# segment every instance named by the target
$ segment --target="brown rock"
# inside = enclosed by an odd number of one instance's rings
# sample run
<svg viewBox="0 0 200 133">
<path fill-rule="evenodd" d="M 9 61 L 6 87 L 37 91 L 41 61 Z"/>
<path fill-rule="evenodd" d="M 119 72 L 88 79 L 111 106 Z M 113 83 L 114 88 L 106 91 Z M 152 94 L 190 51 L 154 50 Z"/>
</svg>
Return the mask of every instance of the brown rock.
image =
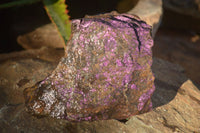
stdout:
<svg viewBox="0 0 200 133">
<path fill-rule="evenodd" d="M 1 92 L 5 94 L 4 95 L 3 97 L 6 97 L 6 103 L 10 104 L 14 104 L 23 103 L 24 101 L 22 92 L 26 87 L 34 84 L 35 83 L 34 80 L 37 79 L 42 79 L 42 77 L 44 78 L 49 74 L 42 71 L 48 71 L 52 70 L 52 65 L 51 63 L 46 62 L 42 62 L 39 60 L 27 59 L 23 59 L 25 60 L 15 61 L 10 61 L 4 62 L 0 67 L 1 76 L 0 74 L 1 84 Z M 55 66 L 53 67 L 54 69 L 55 67 Z"/>
<path fill-rule="evenodd" d="M 173 63 L 176 63 L 182 66 L 184 69 L 186 73 L 187 77 L 188 77 L 199 84 L 200 84 L 200 73 L 198 72 L 200 68 L 200 39 L 198 39 L 198 35 L 197 33 L 196 35 L 190 32 L 183 31 L 171 30 L 163 29 L 163 28 L 159 30 L 155 38 L 155 44 L 153 48 L 153 55 L 156 57 L 161 58 L 165 60 L 167 60 Z M 197 38 L 197 40 L 194 42 L 193 38 L 196 36 Z"/>
<path fill-rule="evenodd" d="M 147 22 L 147 24 L 151 25 L 153 27 L 152 32 L 152 36 L 154 37 L 157 30 L 160 25 L 161 20 L 162 16 L 162 0 L 139 0 L 139 1 L 134 8 L 127 12 L 129 14 L 134 14 L 138 16 L 143 20 Z"/>
<path fill-rule="evenodd" d="M 46 115 L 60 119 L 66 119 L 70 121 L 89 121 L 111 119 L 124 119 L 134 115 L 143 113 L 152 109 L 151 97 L 155 89 L 154 82 L 154 77 L 151 72 L 152 58 L 151 48 L 153 43 L 150 33 L 151 28 L 145 22 L 134 16 L 125 14 L 109 13 L 108 14 L 93 16 L 80 19 L 72 20 L 72 37 L 68 42 L 66 50 L 66 54 L 59 63 L 59 64 L 52 74 L 34 86 L 26 89 L 24 93 L 26 101 L 26 105 L 30 113 L 37 115 Z"/>
<path fill-rule="evenodd" d="M 38 118 L 30 115 L 25 111 L 24 104 L 15 104 L 13 105 L 6 105 L 1 108 L 0 113 L 0 132 L 3 133 L 13 133 L 17 132 L 34 133 L 53 133 L 57 132 L 62 133 L 67 133 L 69 132 L 67 128 L 66 127 L 67 121 L 58 120 L 49 118 Z"/>
<path fill-rule="evenodd" d="M 153 106 L 154 108 L 157 107 L 167 104 L 174 99 L 175 95 L 176 95 L 177 91 L 184 82 L 188 79 L 183 72 L 184 72 L 184 69 L 178 65 L 170 63 L 170 62 L 155 58 L 154 59 L 152 69 L 155 76 L 155 80 L 156 90 L 152 98 Z"/>
<path fill-rule="evenodd" d="M 155 79 L 156 91 L 152 98 L 153 104 L 156 108 L 152 111 L 143 115 L 139 115 L 131 118 L 130 120 L 126 122 L 127 125 L 132 127 L 139 132 L 159 132 L 157 133 L 164 132 L 168 133 L 175 132 L 187 132 L 185 133 L 200 132 L 200 125 L 198 121 L 200 120 L 200 92 L 198 88 L 189 80 L 187 78 L 183 73 L 183 69 L 179 66 L 163 60 L 154 58 L 153 71 L 154 71 L 156 80 Z"/>
<path fill-rule="evenodd" d="M 64 54 L 64 49 L 56 49 L 48 47 L 43 47 L 39 49 L 31 49 L 18 52 L 14 52 L 7 54 L 8 53 L 2 54 L 1 54 L 0 58 L 0 62 L 6 61 L 9 60 L 27 59 L 39 59 L 44 60 L 50 62 L 56 62 L 58 63 L 60 59 Z"/>
<path fill-rule="evenodd" d="M 126 126 L 125 124 L 113 119 L 111 120 L 107 120 L 99 121 L 89 122 L 73 123 L 67 123 L 67 129 L 72 133 L 132 133 L 134 130 L 134 128 Z"/>
<path fill-rule="evenodd" d="M 26 51 L 16 52 L 8 54 L 1 54 L 0 59 L 1 64 L 0 67 L 0 100 L 1 98 L 0 106 L 1 106 L 6 103 L 9 104 L 16 104 L 23 103 L 24 101 L 23 95 L 22 93 L 24 89 L 33 85 L 39 80 L 43 79 L 51 73 L 56 66 L 56 62 L 58 63 L 59 58 L 63 55 L 63 50 L 58 50 L 46 48 L 41 48 L 43 49 L 35 50 L 28 50 Z M 55 53 L 54 57 L 48 56 L 49 55 L 53 53 Z M 54 61 L 54 63 L 50 62 Z"/>
<path fill-rule="evenodd" d="M 46 46 L 54 48 L 63 48 L 65 44 L 64 43 L 59 35 L 58 31 L 57 30 L 53 24 L 47 24 L 45 25 L 40 27 L 29 33 L 22 35 L 20 35 L 17 39 L 17 41 L 23 48 L 28 49 L 38 49 L 44 46 Z"/>
<path fill-rule="evenodd" d="M 160 24 L 160 23 L 162 16 L 162 1 L 160 0 L 123 0 L 118 4 L 117 9 L 119 12 L 123 12 L 127 11 L 128 14 L 136 15 L 140 17 L 142 20 L 146 21 L 149 25 L 153 26 L 152 34 L 153 36 L 154 37 L 157 30 Z M 57 30 L 53 24 L 48 24 L 46 25 L 45 25 L 35 29 L 34 31 L 21 35 L 17 38 L 17 41 L 23 48 L 28 49 L 36 49 L 40 48 L 44 46 L 56 48 L 62 48 L 65 46 L 64 45 L 57 31 Z M 127 9 L 131 9 L 128 12 Z"/>
<path fill-rule="evenodd" d="M 155 133 L 168 132 L 166 133 L 177 132 L 187 132 L 185 133 L 199 132 L 200 127 L 199 123 L 200 113 L 199 108 L 200 94 L 199 90 L 195 87 L 191 81 L 184 82 L 188 79 L 184 76 L 182 68 L 178 66 L 160 59 L 154 58 L 153 66 L 153 70 L 155 74 L 156 79 L 155 83 L 156 87 L 156 92 L 152 99 L 155 109 L 152 111 L 143 115 L 135 116 L 128 120 L 125 124 L 116 120 L 100 121 L 92 122 L 70 123 L 64 120 L 58 120 L 47 117 L 39 118 L 32 116 L 26 112 L 23 104 L 16 104 L 4 105 L 0 110 L 0 132 L 28 132 L 33 133 L 50 132 L 55 132 L 84 133 L 84 132 L 91 133 L 95 132 L 99 133 L 103 132 L 108 133 L 116 132 L 123 133 L 123 132 L 130 133 L 136 132 L 140 133 L 142 132 Z M 36 82 L 41 79 L 34 78 L 35 81 L 28 81 L 31 82 Z M 40 71 L 46 73 L 46 69 L 42 69 Z M 31 79 L 31 75 L 27 75 L 27 79 Z M 33 68 L 33 71 L 39 69 L 37 68 Z M 42 64 L 47 65 L 45 62 L 41 62 Z M 0 71 L 2 75 L 4 71 Z M 21 60 L 16 60 L 17 63 Z M 19 73 L 22 71 L 16 71 Z M 11 93 L 14 90 L 10 90 Z M 16 95 L 17 98 L 20 95 Z"/>
<path fill-rule="evenodd" d="M 149 127 L 152 130 L 169 133 L 176 132 L 183 132 L 187 133 L 200 132 L 200 123 L 199 125 L 200 117 L 200 93 L 199 89 L 195 87 L 193 83 L 189 80 L 188 80 L 180 87 L 175 98 L 168 104 L 157 108 L 155 109 L 151 112 L 131 118 L 126 124 L 130 126 L 135 124 L 137 119 L 147 127 L 144 127 L 145 130 L 149 131 Z"/>
</svg>

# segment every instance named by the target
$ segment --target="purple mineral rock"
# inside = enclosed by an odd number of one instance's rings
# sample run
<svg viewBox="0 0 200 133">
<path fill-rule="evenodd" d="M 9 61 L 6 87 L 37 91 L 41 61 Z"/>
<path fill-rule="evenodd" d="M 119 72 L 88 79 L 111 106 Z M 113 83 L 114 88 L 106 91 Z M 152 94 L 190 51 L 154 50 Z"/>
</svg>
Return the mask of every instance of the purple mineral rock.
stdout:
<svg viewBox="0 0 200 133">
<path fill-rule="evenodd" d="M 44 80 L 32 87 L 25 89 L 24 94 L 28 111 L 35 115 L 48 115 L 57 118 L 66 119 L 70 121 L 89 121 L 107 119 L 125 119 L 131 116 L 149 111 L 152 108 L 151 97 L 155 89 L 154 84 L 154 77 L 151 70 L 152 60 L 152 55 L 151 48 L 153 44 L 150 31 L 151 31 L 151 27 L 137 17 L 126 14 L 107 14 L 77 19 L 72 21 L 72 38 L 68 41 L 64 57 L 63 57 L 55 70 Z"/>
</svg>

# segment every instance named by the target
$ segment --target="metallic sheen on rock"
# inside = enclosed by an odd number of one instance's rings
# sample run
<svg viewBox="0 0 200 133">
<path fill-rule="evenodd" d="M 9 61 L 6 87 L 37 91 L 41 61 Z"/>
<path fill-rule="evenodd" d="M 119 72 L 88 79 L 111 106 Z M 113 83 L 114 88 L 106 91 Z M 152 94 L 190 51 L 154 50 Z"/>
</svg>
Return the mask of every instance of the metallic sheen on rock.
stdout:
<svg viewBox="0 0 200 133">
<path fill-rule="evenodd" d="M 72 121 L 89 121 L 107 119 L 125 119 L 131 116 L 149 111 L 152 108 L 151 97 L 155 89 L 154 84 L 154 77 L 151 70 L 152 60 L 152 55 L 151 48 L 153 45 L 153 41 L 150 33 L 151 27 L 137 17 L 126 14 L 111 13 L 95 16 L 89 16 L 82 19 L 77 19 L 72 21 L 72 38 L 68 42 L 65 53 L 66 53 L 52 74 L 42 81 L 30 88 L 25 89 L 24 94 L 28 111 L 35 115 L 48 115 L 56 118 L 65 119 Z"/>
</svg>

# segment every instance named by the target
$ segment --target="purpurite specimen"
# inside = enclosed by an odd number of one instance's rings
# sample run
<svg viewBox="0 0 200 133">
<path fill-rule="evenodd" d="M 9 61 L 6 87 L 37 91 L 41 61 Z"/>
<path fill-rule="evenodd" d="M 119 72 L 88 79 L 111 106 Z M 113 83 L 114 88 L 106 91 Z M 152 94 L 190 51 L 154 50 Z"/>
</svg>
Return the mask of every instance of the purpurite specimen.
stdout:
<svg viewBox="0 0 200 133">
<path fill-rule="evenodd" d="M 154 77 L 151 70 L 152 60 L 152 54 L 151 49 L 153 42 L 150 32 L 151 31 L 151 27 L 137 17 L 125 14 L 107 14 L 83 18 L 84 19 L 76 19 L 72 21 L 72 38 L 68 42 L 65 53 L 66 53 L 52 74 L 42 81 L 30 88 L 25 89 L 24 94 L 28 111 L 35 115 L 48 115 L 57 118 L 66 119 L 70 121 L 89 121 L 107 119 L 125 119 L 131 116 L 149 111 L 152 108 L 151 97 L 155 89 L 154 84 Z"/>
</svg>

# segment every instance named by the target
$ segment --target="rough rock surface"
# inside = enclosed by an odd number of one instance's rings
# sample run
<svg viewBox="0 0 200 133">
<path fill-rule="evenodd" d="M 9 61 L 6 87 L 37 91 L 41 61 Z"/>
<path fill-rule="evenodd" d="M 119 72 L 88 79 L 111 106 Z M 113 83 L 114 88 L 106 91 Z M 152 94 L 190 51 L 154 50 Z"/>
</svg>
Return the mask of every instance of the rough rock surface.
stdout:
<svg viewBox="0 0 200 133">
<path fill-rule="evenodd" d="M 42 26 L 28 33 L 18 36 L 17 41 L 24 49 L 38 49 L 44 46 L 46 46 L 56 48 L 63 48 L 64 44 L 60 37 L 58 32 L 54 25 L 51 23 Z"/>
<path fill-rule="evenodd" d="M 158 74 L 159 76 L 157 80 L 163 80 L 168 80 L 164 78 L 166 77 L 170 79 L 171 73 L 173 76 L 175 71 L 178 76 L 173 79 L 177 80 L 173 87 L 169 88 L 173 83 L 167 83 L 162 85 L 156 84 L 158 90 L 170 96 L 173 95 L 174 98 L 170 100 L 163 96 L 164 94 L 160 95 L 159 93 L 155 93 L 156 97 L 152 98 L 157 102 L 161 101 L 162 106 L 156 108 L 152 111 L 144 114 L 131 117 L 125 124 L 126 126 L 119 124 L 119 122 L 113 120 L 112 121 L 106 121 L 103 125 L 101 121 L 94 123 L 96 122 L 90 124 L 85 122 L 73 124 L 70 126 L 74 128 L 70 129 L 75 133 L 77 131 L 83 133 L 87 131 L 91 133 L 96 132 L 100 133 L 103 132 L 109 133 L 110 131 L 122 133 L 124 132 L 129 133 L 164 133 L 184 132 L 185 133 L 200 132 L 200 126 L 199 122 L 200 118 L 200 91 L 194 85 L 190 80 L 185 81 L 180 87 L 178 82 L 183 82 L 176 78 L 182 75 L 180 71 L 178 66 L 164 61 L 155 59 L 155 65 L 161 65 L 159 66 L 154 66 L 156 73 L 161 73 L 163 74 Z M 165 67 L 161 68 L 165 65 L 168 66 L 169 70 L 165 70 L 169 74 L 162 73 L 158 68 L 164 71 Z M 163 106 L 162 100 L 168 101 L 169 103 Z M 165 77 L 160 77 L 161 75 L 165 75 Z M 84 128 L 76 128 L 78 127 L 86 127 Z M 170 93 L 174 92 L 174 94 Z M 106 126 L 109 124 L 110 126 Z M 172 68 L 175 67 L 176 69 Z"/>
<path fill-rule="evenodd" d="M 169 104 L 159 107 L 155 109 L 151 112 L 131 118 L 126 124 L 130 126 L 135 128 L 136 126 L 137 120 L 143 126 L 137 129 L 140 132 L 146 131 L 147 132 L 167 132 L 165 133 L 172 132 L 182 132 L 186 133 L 193 132 L 200 132 L 200 123 L 199 125 L 200 117 L 200 93 L 199 89 L 195 87 L 191 80 L 187 80 L 186 82 L 182 84 L 177 93 L 175 97 Z"/>
<path fill-rule="evenodd" d="M 157 31 L 161 21 L 162 15 L 162 0 L 124 0 L 118 3 L 117 10 L 120 12 L 124 12 L 125 10 L 130 9 L 130 10 L 126 12 L 129 14 L 140 16 L 140 18 L 152 26 L 152 35 L 154 39 L 154 37 Z M 18 37 L 17 41 L 22 47 L 26 49 L 34 48 L 40 48 L 44 46 L 46 46 L 56 48 L 60 48 L 64 46 L 58 34 L 54 25 L 52 24 L 46 24 L 32 31 L 19 36 Z M 136 4 L 136 6 L 132 6 Z"/>
<path fill-rule="evenodd" d="M 1 62 L 0 69 L 0 106 L 3 106 L 3 103 L 10 104 L 15 104 L 24 103 L 23 92 L 24 89 L 28 87 L 32 86 L 37 83 L 39 79 L 42 80 L 50 74 L 56 67 L 56 63 L 58 63 L 59 59 L 64 55 L 64 51 L 63 50 L 59 50 L 47 48 L 42 48 L 38 50 L 28 50 L 19 52 L 15 52 L 8 54 L 1 54 L 0 59 L 0 64 Z M 54 56 L 48 56 L 52 54 L 54 54 Z"/>
<path fill-rule="evenodd" d="M 187 76 L 188 77 L 200 85 L 200 73 L 198 72 L 200 68 L 200 35 L 190 32 L 184 31 L 172 30 L 161 28 L 156 35 L 154 43 L 153 52 L 155 57 L 161 58 L 165 60 L 167 60 L 173 63 L 176 63 L 182 66 L 184 69 Z"/>
<path fill-rule="evenodd" d="M 0 62 L 3 62 L 9 60 L 27 59 L 31 58 L 32 59 L 39 59 L 44 60 L 50 62 L 56 62 L 58 63 L 61 57 L 64 56 L 64 52 L 63 49 L 56 49 L 48 47 L 42 47 L 39 49 L 33 49 L 25 50 L 18 52 L 13 52 L 9 54 L 1 54 L 0 58 Z"/>
<path fill-rule="evenodd" d="M 66 56 L 62 58 L 59 64 L 52 74 L 43 81 L 24 91 L 25 95 L 26 103 L 28 109 L 32 114 L 39 115 L 49 115 L 56 118 L 66 119 L 72 121 L 88 121 L 106 119 L 125 119 L 131 116 L 149 111 L 152 108 L 151 97 L 155 89 L 154 84 L 154 77 L 151 71 L 152 57 L 151 48 L 153 45 L 153 41 L 150 34 L 150 26 L 138 18 L 131 15 L 114 13 L 112 14 L 108 14 L 88 17 L 72 21 L 72 39 L 68 42 L 66 50 Z"/>
<path fill-rule="evenodd" d="M 200 92 L 194 85 L 183 73 L 183 69 L 177 65 L 170 63 L 160 59 L 154 58 L 152 68 L 156 78 L 155 82 L 156 90 L 152 98 L 154 108 L 151 112 L 132 117 L 125 123 L 115 120 L 105 120 L 92 122 L 88 122 L 72 123 L 65 120 L 61 120 L 53 119 L 49 117 L 44 117 L 38 118 L 26 112 L 25 107 L 23 103 L 23 99 L 17 103 L 15 102 L 6 102 L 13 91 L 12 87 L 2 87 L 4 82 L 0 82 L 1 94 L 6 91 L 11 91 L 6 95 L 1 95 L 6 101 L 2 101 L 0 112 L 0 133 L 15 132 L 42 133 L 46 133 L 47 132 L 51 133 L 55 132 L 68 133 L 95 133 L 93 132 L 101 133 L 103 132 L 108 133 L 113 132 L 125 133 L 123 132 L 130 133 L 137 132 L 139 133 L 148 132 L 158 133 L 165 132 L 169 133 L 178 132 L 184 132 L 189 133 L 200 132 L 200 126 L 199 122 L 200 115 L 199 111 L 200 105 Z M 31 67 L 32 71 L 36 71 L 40 69 L 40 73 L 27 73 L 26 78 L 31 80 L 25 86 L 31 86 L 46 76 L 43 75 L 50 73 L 55 68 L 46 69 L 46 67 L 40 68 L 36 65 L 32 65 L 36 67 Z M 3 71 L 1 70 L 0 76 L 5 73 L 7 74 L 6 80 L 15 75 L 17 80 L 21 78 L 20 73 L 24 71 L 24 69 L 30 69 L 30 67 L 26 67 L 23 69 L 18 68 L 15 74 L 11 73 L 7 73 L 13 61 L 8 60 L 5 62 L 1 62 L 1 67 L 5 63 L 9 67 L 5 67 Z M 23 61 L 24 59 L 13 60 L 19 64 L 24 65 Z M 47 66 L 46 61 L 40 59 L 41 66 Z M 16 86 L 16 82 L 10 82 L 10 86 Z M 16 100 L 21 96 L 21 94 L 14 97 Z M 27 61 L 31 66 L 31 58 Z M 57 64 L 55 62 L 54 66 Z"/>
<path fill-rule="evenodd" d="M 136 6 L 126 13 L 134 15 L 132 14 L 134 14 L 138 16 L 143 20 L 153 27 L 152 30 L 152 36 L 154 37 L 157 31 L 161 21 L 162 15 L 162 0 L 139 0 L 139 1 Z"/>
</svg>

